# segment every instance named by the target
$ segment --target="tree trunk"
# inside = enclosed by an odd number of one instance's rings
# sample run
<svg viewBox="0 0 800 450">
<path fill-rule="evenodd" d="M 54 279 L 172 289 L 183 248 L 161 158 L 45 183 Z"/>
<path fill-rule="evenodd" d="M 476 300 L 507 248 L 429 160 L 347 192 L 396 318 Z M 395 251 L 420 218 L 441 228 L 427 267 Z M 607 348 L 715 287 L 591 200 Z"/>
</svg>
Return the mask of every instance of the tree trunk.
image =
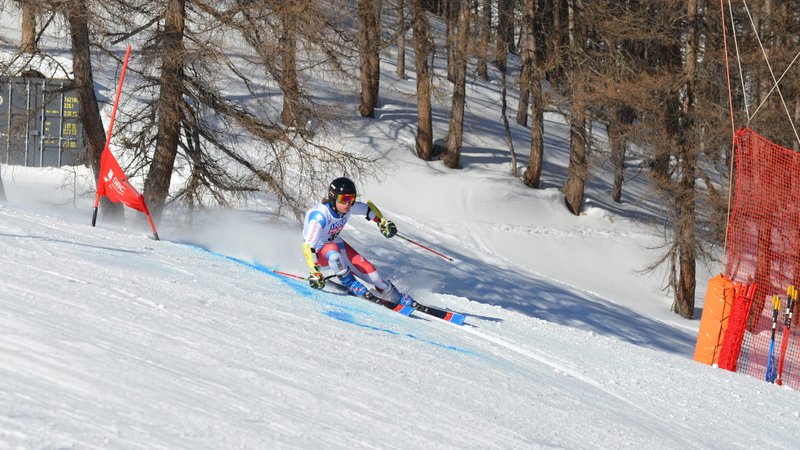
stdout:
<svg viewBox="0 0 800 450">
<path fill-rule="evenodd" d="M 198 194 L 204 182 L 203 173 L 204 168 L 202 154 L 202 147 L 200 135 L 197 125 L 197 118 L 193 110 L 188 110 L 185 117 L 186 121 L 192 125 L 184 127 L 184 135 L 186 142 L 186 153 L 191 163 L 191 174 L 185 185 L 185 200 L 188 205 L 190 213 L 189 220 L 193 220 L 194 215 L 193 213 L 195 205 L 203 203 Z"/>
<path fill-rule="evenodd" d="M 680 265 L 678 283 L 675 294 L 673 310 L 685 318 L 692 318 L 694 310 L 696 282 L 696 262 L 695 251 L 697 244 L 695 227 L 696 219 L 695 203 L 696 199 L 695 185 L 697 162 L 697 154 L 692 144 L 687 137 L 694 125 L 691 117 L 694 109 L 696 65 L 698 47 L 697 38 L 698 29 L 697 22 L 697 0 L 687 0 L 687 24 L 685 48 L 684 83 L 680 110 L 681 120 L 679 148 L 679 163 L 681 167 L 678 202 L 679 213 L 674 238 L 679 240 L 678 245 L 679 250 L 678 259 Z"/>
<path fill-rule="evenodd" d="M 491 5 L 491 0 L 483 0 L 481 9 L 480 30 L 480 37 L 477 55 L 477 72 L 481 80 L 488 81 L 487 53 L 489 44 L 491 37 L 491 20 L 492 16 Z"/>
<path fill-rule="evenodd" d="M 29 1 L 21 1 L 22 18 L 21 31 L 21 40 L 20 51 L 23 53 L 37 53 L 38 49 L 36 41 L 36 7 Z"/>
<path fill-rule="evenodd" d="M 498 17 L 496 37 L 496 65 L 499 70 L 505 70 L 509 51 L 513 41 L 513 37 L 508 35 L 508 22 L 513 19 L 513 5 L 511 0 L 498 0 Z"/>
<path fill-rule="evenodd" d="M 793 119 L 794 123 L 800 123 L 800 99 L 796 99 L 794 103 L 794 108 Z M 799 143 L 797 140 L 793 140 L 793 150 L 796 152 L 800 151 Z"/>
<path fill-rule="evenodd" d="M 541 173 L 543 166 L 544 138 L 544 129 L 543 125 L 544 105 L 541 83 L 541 76 L 539 71 L 534 71 L 535 77 L 531 81 L 531 94 L 532 98 L 531 105 L 531 143 L 529 163 L 527 168 L 523 176 L 523 180 L 526 185 L 532 188 L 538 188 L 540 184 Z"/>
<path fill-rule="evenodd" d="M 456 53 L 457 51 L 458 39 L 456 33 L 458 33 L 457 16 L 458 18 L 457 9 L 459 0 L 445 0 L 446 7 L 445 26 L 445 45 L 447 68 L 447 78 L 451 83 L 456 83 L 457 59 Z"/>
<path fill-rule="evenodd" d="M 518 176 L 517 169 L 518 164 L 512 136 L 510 129 L 510 126 L 507 115 L 507 77 L 506 70 L 501 70 L 501 118 L 503 123 L 506 140 L 508 146 L 511 159 L 511 174 L 514 178 Z"/>
<path fill-rule="evenodd" d="M 577 93 L 573 93 L 570 126 L 570 158 L 568 168 L 568 174 L 564 186 L 565 202 L 570 212 L 575 215 L 580 215 L 585 191 L 585 184 L 588 174 L 588 170 L 586 158 L 586 109 L 579 98 L 583 95 L 581 91 Z"/>
<path fill-rule="evenodd" d="M 617 203 L 620 203 L 621 199 L 622 186 L 624 179 L 625 142 L 622 135 L 620 122 L 614 118 L 607 125 L 607 131 L 611 155 L 610 156 L 613 167 L 614 179 L 612 189 L 612 200 Z"/>
<path fill-rule="evenodd" d="M 587 141 L 586 136 L 586 114 L 585 83 L 583 69 L 573 64 L 571 79 L 571 85 L 570 150 L 570 157 L 567 178 L 564 185 L 565 202 L 570 212 L 576 216 L 580 214 L 582 207 L 588 170 L 586 158 Z M 573 58 L 579 58 L 583 51 L 583 41 L 580 34 L 578 11 L 579 11 L 579 0 L 568 0 L 568 30 L 569 48 Z"/>
<path fill-rule="evenodd" d="M 530 59 L 528 84 L 531 97 L 531 143 L 529 163 L 523 176 L 524 185 L 534 188 L 539 187 L 543 163 L 544 140 L 543 132 L 544 101 L 542 91 L 542 72 L 535 64 L 535 56 L 538 50 L 538 43 L 535 31 L 534 21 L 536 17 L 536 0 L 525 0 L 524 7 L 526 20 L 531 24 L 523 27 L 529 34 L 524 42 L 526 47 L 523 51 L 526 59 Z"/>
<path fill-rule="evenodd" d="M 283 106 L 281 116 L 282 124 L 288 127 L 298 127 L 303 125 L 302 120 L 299 115 L 301 102 L 296 65 L 296 40 L 295 36 L 297 19 L 296 15 L 290 12 L 286 13 L 281 14 L 281 29 L 282 33 L 280 41 L 280 49 L 282 62 L 281 85 L 283 92 Z"/>
<path fill-rule="evenodd" d="M 162 34 L 164 52 L 163 56 L 160 79 L 160 93 L 157 105 L 158 134 L 154 156 L 145 181 L 145 198 L 155 221 L 161 217 L 168 195 L 180 137 L 183 95 L 183 70 L 185 54 L 183 42 L 185 17 L 185 0 L 168 0 L 166 8 L 164 30 Z"/>
<path fill-rule="evenodd" d="M 398 38 L 397 45 L 398 49 L 397 58 L 397 65 L 396 74 L 401 79 L 405 78 L 405 47 L 406 21 L 404 0 L 398 0 L 397 6 L 398 24 L 397 28 Z"/>
<path fill-rule="evenodd" d="M 359 111 L 362 116 L 372 118 L 378 101 L 380 76 L 380 46 L 381 42 L 380 25 L 380 0 L 358 0 L 359 28 L 358 38 L 359 42 L 361 90 Z"/>
<path fill-rule="evenodd" d="M 457 44 L 455 54 L 454 74 L 455 76 L 447 140 L 443 162 L 449 168 L 458 168 L 462 145 L 466 90 L 466 70 L 470 14 L 470 0 L 461 0 L 458 22 Z"/>
<path fill-rule="evenodd" d="M 556 56 L 559 52 L 561 45 L 561 38 L 563 30 L 562 0 L 545 0 L 549 3 L 552 15 L 551 29 L 543 31 L 548 37 L 546 45 L 548 55 Z M 559 85 L 563 72 L 563 66 L 560 62 L 550 68 L 546 75 L 551 85 Z"/>
<path fill-rule="evenodd" d="M 758 11 L 759 33 L 761 37 L 763 56 L 761 62 L 771 60 L 774 36 L 773 25 L 772 27 L 773 4 L 773 0 L 763 0 Z M 769 93 L 773 86 L 773 79 L 769 67 L 765 64 L 760 64 L 758 73 L 759 79 L 758 99 L 755 105 L 760 105 L 764 100 L 768 98 Z"/>
<path fill-rule="evenodd" d="M 498 0 L 503 5 L 499 5 L 498 18 L 498 34 L 503 34 L 506 45 L 509 52 L 514 53 L 516 52 L 515 39 L 514 41 L 515 31 L 515 13 L 514 9 L 515 5 L 515 0 Z"/>
<path fill-rule="evenodd" d="M 627 144 L 627 138 L 625 137 L 635 119 L 636 115 L 635 111 L 629 107 L 620 104 L 612 111 L 607 130 L 611 155 L 611 160 L 614 170 L 614 181 L 612 189 L 612 200 L 617 203 L 621 202 L 622 187 L 624 182 L 624 166 Z"/>
<path fill-rule="evenodd" d="M 530 84 L 531 80 L 531 75 L 535 61 L 535 48 L 534 21 L 536 5 L 535 0 L 523 0 L 522 4 L 523 12 L 523 18 L 521 26 L 521 45 L 520 50 L 522 58 L 522 65 L 520 69 L 519 86 L 520 92 L 516 120 L 517 124 L 527 128 L 528 116 L 528 105 L 531 88 Z"/>
<path fill-rule="evenodd" d="M 413 0 L 413 32 L 415 51 L 416 84 L 418 115 L 418 127 L 415 141 L 416 151 L 419 158 L 427 161 L 431 159 L 432 147 L 431 81 L 428 60 L 431 44 L 430 30 L 426 11 L 422 8 L 422 0 Z"/>
<path fill-rule="evenodd" d="M 680 239 L 678 260 L 680 264 L 678 284 L 675 294 L 675 300 L 673 306 L 673 310 L 686 319 L 692 318 L 694 310 L 696 282 L 696 261 L 695 250 L 696 244 L 695 221 L 695 183 L 694 179 L 696 162 L 696 158 L 690 157 L 682 160 L 683 172 L 679 187 L 681 194 L 679 201 L 679 214 L 676 229 L 676 239 Z"/>
<path fill-rule="evenodd" d="M 375 100 L 375 106 L 377 107 L 379 96 L 380 70 L 380 53 L 382 48 L 383 42 L 381 27 L 382 21 L 382 16 L 383 0 L 375 0 L 373 6 L 373 14 L 375 25 L 373 28 L 373 35 L 371 38 L 373 43 L 371 71 L 371 77 L 374 82 L 372 83 L 373 91 L 373 97 Z"/>
<path fill-rule="evenodd" d="M 75 89 L 80 107 L 80 120 L 83 125 L 86 142 L 86 158 L 92 169 L 95 180 L 99 180 L 100 174 L 100 159 L 105 146 L 106 136 L 94 90 L 93 74 L 91 64 L 87 6 L 85 0 L 74 0 L 67 3 L 66 16 L 69 27 L 73 58 L 73 72 Z M 111 202 L 107 197 L 101 197 L 100 211 L 104 218 L 114 221 L 122 221 L 124 217 L 123 205 Z"/>
<path fill-rule="evenodd" d="M 528 108 L 530 93 L 530 69 L 525 67 L 526 63 L 523 61 L 523 67 L 521 67 L 519 79 L 519 98 L 516 119 L 516 123 L 523 127 L 528 127 Z M 522 49 L 526 45 L 523 38 Z"/>
<path fill-rule="evenodd" d="M 577 21 L 578 21 L 578 0 L 566 0 L 567 4 L 567 34 L 569 45 L 573 50 L 583 46 L 583 42 L 579 42 L 578 34 L 579 28 Z"/>
</svg>

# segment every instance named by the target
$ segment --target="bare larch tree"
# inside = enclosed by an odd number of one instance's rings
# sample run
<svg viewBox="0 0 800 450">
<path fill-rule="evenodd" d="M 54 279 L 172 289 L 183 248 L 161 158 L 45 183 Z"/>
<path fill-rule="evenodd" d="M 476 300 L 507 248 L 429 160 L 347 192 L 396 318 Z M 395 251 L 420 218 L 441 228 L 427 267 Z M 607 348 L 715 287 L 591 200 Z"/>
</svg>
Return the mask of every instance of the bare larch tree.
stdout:
<svg viewBox="0 0 800 450">
<path fill-rule="evenodd" d="M 374 111 L 378 103 L 380 80 L 380 52 L 382 39 L 381 34 L 381 0 L 358 0 L 359 36 L 361 93 L 360 98 L 359 112 L 364 117 L 374 117 Z"/>
<path fill-rule="evenodd" d="M 522 40 L 523 46 L 521 50 L 524 56 L 524 61 L 531 61 L 523 66 L 528 73 L 526 77 L 528 81 L 527 86 L 530 92 L 531 138 L 529 163 L 523 175 L 523 181 L 525 185 L 534 188 L 539 187 L 543 164 L 544 148 L 544 101 L 542 91 L 542 80 L 544 72 L 541 68 L 541 63 L 537 63 L 538 43 L 537 36 L 535 32 L 536 24 L 542 16 L 537 13 L 536 0 L 523 0 L 523 22 L 522 30 L 525 34 Z"/>
<path fill-rule="evenodd" d="M 38 51 L 38 47 L 36 38 L 37 34 L 36 29 L 36 23 L 37 5 L 33 1 L 23 0 L 19 2 L 22 14 L 20 51 L 24 53 L 35 53 Z"/>
<path fill-rule="evenodd" d="M 416 84 L 418 122 L 415 143 L 417 156 L 426 161 L 431 159 L 433 143 L 432 131 L 431 94 L 431 76 L 428 64 L 428 56 L 431 52 L 432 40 L 426 9 L 423 9 L 423 0 L 413 0 L 412 4 L 413 24 L 413 34 L 415 54 Z"/>
<path fill-rule="evenodd" d="M 161 216 L 169 191 L 181 133 L 184 73 L 185 50 L 183 42 L 186 13 L 185 8 L 185 0 L 168 0 L 164 16 L 164 29 L 161 37 L 163 56 L 160 75 L 160 92 L 156 108 L 158 127 L 155 151 L 145 180 L 144 189 L 145 199 L 155 220 Z"/>
<path fill-rule="evenodd" d="M 570 131 L 570 152 L 567 177 L 563 186 L 566 206 L 573 215 L 580 215 L 584 199 L 585 185 L 588 174 L 588 169 L 586 157 L 587 147 L 586 115 L 587 105 L 588 85 L 587 81 L 589 68 L 583 64 L 584 60 L 586 34 L 581 13 L 583 0 L 568 0 L 568 31 L 569 41 L 568 45 L 570 65 L 569 85 L 570 95 L 570 115 L 569 119 Z"/>
<path fill-rule="evenodd" d="M 100 176 L 100 159 L 105 146 L 106 136 L 95 93 L 91 59 L 89 24 L 90 16 L 86 0 L 74 0 L 62 3 L 69 28 L 72 49 L 74 85 L 80 108 L 79 118 L 83 126 L 86 142 L 86 158 L 97 181 Z M 107 197 L 102 197 L 100 207 L 100 213 L 107 219 L 113 221 L 122 220 L 124 214 L 122 205 L 110 202 Z"/>
<path fill-rule="evenodd" d="M 407 28 L 406 23 L 405 4 L 404 0 L 397 0 L 397 4 L 396 8 L 397 14 L 397 62 L 396 75 L 401 79 L 405 77 L 406 41 L 406 34 Z"/>
<path fill-rule="evenodd" d="M 470 0 L 460 0 L 459 4 L 455 51 L 453 67 L 454 71 L 453 90 L 448 133 L 442 159 L 446 166 L 454 169 L 459 167 L 463 137 L 464 117 L 466 101 L 466 73 L 468 53 L 470 15 Z"/>
</svg>

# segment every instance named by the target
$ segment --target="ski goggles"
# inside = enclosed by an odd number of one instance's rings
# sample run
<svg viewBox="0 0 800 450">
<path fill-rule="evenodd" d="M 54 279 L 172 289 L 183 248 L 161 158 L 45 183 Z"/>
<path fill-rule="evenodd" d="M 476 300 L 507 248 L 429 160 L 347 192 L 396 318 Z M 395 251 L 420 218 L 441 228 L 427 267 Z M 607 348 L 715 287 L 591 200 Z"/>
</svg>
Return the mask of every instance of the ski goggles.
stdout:
<svg viewBox="0 0 800 450">
<path fill-rule="evenodd" d="M 338 203 L 345 204 L 353 205 L 355 203 L 356 199 L 356 194 L 340 194 L 336 196 L 336 200 Z"/>
</svg>

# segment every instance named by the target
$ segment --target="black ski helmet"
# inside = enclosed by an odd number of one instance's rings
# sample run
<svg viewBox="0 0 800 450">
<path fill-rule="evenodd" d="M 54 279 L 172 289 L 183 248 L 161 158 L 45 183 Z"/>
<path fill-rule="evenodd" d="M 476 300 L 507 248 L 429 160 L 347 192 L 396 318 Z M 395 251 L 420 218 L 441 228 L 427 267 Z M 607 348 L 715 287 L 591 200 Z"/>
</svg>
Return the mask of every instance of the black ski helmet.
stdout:
<svg viewBox="0 0 800 450">
<path fill-rule="evenodd" d="M 332 181 L 329 187 L 328 200 L 330 205 L 335 205 L 337 196 L 343 194 L 350 194 L 357 195 L 355 183 L 348 178 L 344 177 L 340 177 Z"/>
</svg>

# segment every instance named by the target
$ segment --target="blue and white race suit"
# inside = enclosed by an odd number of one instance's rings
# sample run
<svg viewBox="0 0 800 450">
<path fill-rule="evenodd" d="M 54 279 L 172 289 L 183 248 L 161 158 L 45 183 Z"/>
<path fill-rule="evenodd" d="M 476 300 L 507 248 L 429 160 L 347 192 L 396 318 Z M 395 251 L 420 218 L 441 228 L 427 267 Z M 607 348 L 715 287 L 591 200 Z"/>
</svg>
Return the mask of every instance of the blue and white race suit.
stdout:
<svg viewBox="0 0 800 450">
<path fill-rule="evenodd" d="M 375 267 L 340 237 L 341 233 L 351 216 L 362 217 L 369 220 L 378 222 L 376 215 L 371 211 L 366 203 L 356 201 L 347 213 L 341 215 L 327 203 L 317 204 L 307 211 L 304 220 L 303 238 L 305 243 L 314 251 L 317 264 L 324 268 L 329 268 L 335 275 L 346 275 L 350 270 L 359 278 L 375 286 L 380 293 L 389 288 L 393 285 L 378 273 Z"/>
</svg>

